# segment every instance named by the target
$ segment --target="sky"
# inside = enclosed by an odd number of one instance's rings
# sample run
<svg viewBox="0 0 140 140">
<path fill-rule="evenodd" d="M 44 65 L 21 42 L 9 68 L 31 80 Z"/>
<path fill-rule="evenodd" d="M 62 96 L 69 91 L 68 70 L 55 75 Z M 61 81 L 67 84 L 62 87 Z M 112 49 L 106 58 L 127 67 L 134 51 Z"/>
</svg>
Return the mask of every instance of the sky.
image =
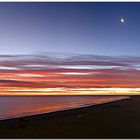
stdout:
<svg viewBox="0 0 140 140">
<path fill-rule="evenodd" d="M 140 52 L 140 46 L 139 48 L 140 40 L 139 38 L 140 34 L 140 28 L 139 30 L 140 20 L 139 16 L 140 14 L 140 3 L 88 3 L 31 3 L 0 3 L 0 46 L 1 46 L 0 53 L 3 54 L 26 54 L 42 52 L 69 52 L 73 53 L 77 52 L 80 53 L 106 55 L 135 55 L 139 56 Z M 123 18 L 125 22 L 123 23 L 119 21 Z"/>
<path fill-rule="evenodd" d="M 24 2 L 2 3 L 1 1 L 0 6 L 0 95 L 61 95 L 75 95 L 80 94 L 84 95 L 105 94 L 140 94 L 140 46 L 139 48 L 140 41 L 140 3 L 118 3 L 112 2 L 105 3 L 101 2 L 79 3 L 50 2 L 42 3 L 38 2 L 36 3 Z"/>
</svg>

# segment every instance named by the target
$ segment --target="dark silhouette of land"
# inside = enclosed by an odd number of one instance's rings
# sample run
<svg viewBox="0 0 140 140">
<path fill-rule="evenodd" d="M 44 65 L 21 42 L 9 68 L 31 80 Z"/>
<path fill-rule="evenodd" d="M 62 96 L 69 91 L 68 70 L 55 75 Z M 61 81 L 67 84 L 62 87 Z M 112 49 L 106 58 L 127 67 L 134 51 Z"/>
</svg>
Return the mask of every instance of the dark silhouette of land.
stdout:
<svg viewBox="0 0 140 140">
<path fill-rule="evenodd" d="M 140 96 L 131 96 L 130 99 L 126 99 L 110 103 L 99 105 L 68 110 L 66 111 L 62 111 L 46 114 L 30 116 L 31 117 L 24 117 L 15 119 L 7 120 L 0 121 L 0 138 L 140 138 Z"/>
</svg>

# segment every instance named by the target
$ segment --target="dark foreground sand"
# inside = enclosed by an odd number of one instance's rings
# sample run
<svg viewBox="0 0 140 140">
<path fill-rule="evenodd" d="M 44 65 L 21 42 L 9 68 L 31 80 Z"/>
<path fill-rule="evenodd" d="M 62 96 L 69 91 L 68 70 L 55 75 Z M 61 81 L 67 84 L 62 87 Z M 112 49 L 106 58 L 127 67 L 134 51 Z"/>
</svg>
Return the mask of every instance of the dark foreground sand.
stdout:
<svg viewBox="0 0 140 140">
<path fill-rule="evenodd" d="M 15 119 L 0 121 L 0 138 L 140 138 L 140 96 L 133 96 L 129 98 L 131 99 L 127 99 L 110 103 L 82 108 L 78 109 L 74 109 L 66 111 L 62 111 L 48 114 L 38 115 L 27 117 Z"/>
</svg>

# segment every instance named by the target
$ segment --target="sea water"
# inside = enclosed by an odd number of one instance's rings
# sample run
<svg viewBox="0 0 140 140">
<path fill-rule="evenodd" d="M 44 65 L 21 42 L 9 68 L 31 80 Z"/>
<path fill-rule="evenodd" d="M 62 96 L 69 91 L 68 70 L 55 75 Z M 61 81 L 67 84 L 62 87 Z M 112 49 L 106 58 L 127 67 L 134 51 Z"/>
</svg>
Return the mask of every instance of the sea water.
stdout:
<svg viewBox="0 0 140 140">
<path fill-rule="evenodd" d="M 20 117 L 33 115 L 38 114 L 46 113 L 69 109 L 82 107 L 92 105 L 105 103 L 123 99 L 129 97 L 123 96 L 1 96 L 0 99 L 0 120 L 15 118 Z"/>
</svg>

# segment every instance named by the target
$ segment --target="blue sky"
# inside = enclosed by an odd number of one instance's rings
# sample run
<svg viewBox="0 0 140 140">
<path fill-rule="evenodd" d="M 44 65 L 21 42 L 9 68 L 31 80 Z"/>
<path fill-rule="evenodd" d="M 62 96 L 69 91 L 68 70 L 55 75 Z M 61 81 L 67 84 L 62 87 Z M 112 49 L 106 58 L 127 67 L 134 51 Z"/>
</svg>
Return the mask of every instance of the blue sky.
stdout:
<svg viewBox="0 0 140 140">
<path fill-rule="evenodd" d="M 0 86 L 0 95 L 43 95 L 45 94 L 50 95 L 55 94 L 70 95 L 77 94 L 75 95 L 92 94 L 116 94 L 140 94 L 140 26 L 140 3 L 61 3 L 27 3 L 0 3 Z M 122 18 L 124 22 L 121 22 Z"/>
<path fill-rule="evenodd" d="M 140 56 L 140 46 L 139 48 L 140 40 L 139 38 L 140 34 L 140 3 L 75 3 L 31 3 L 0 3 L 0 54 L 31 54 L 41 52 L 63 52 L 82 53 L 87 54 L 110 55 L 127 55 Z M 125 22 L 121 24 L 120 19 L 123 18 Z"/>
</svg>

